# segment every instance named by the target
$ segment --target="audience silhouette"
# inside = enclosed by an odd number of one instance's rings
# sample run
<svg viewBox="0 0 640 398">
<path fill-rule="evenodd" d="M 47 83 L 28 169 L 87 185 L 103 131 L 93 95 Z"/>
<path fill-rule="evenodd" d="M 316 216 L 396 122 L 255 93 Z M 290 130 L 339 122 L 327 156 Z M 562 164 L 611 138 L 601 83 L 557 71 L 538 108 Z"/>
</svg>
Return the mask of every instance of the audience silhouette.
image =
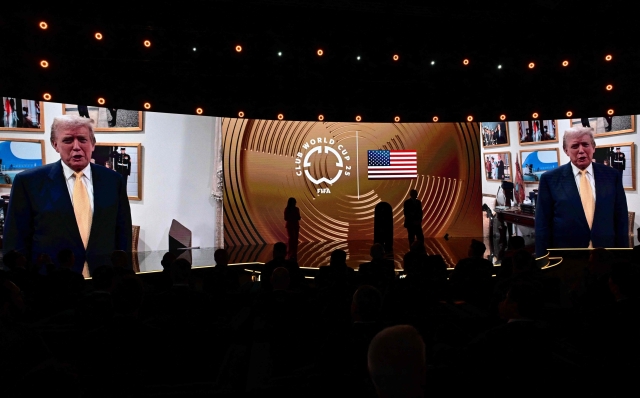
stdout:
<svg viewBox="0 0 640 398">
<path fill-rule="evenodd" d="M 472 239 L 467 256 L 451 270 L 441 255 L 429 255 L 423 242 L 414 242 L 398 267 L 380 243 L 370 246 L 371 261 L 360 265 L 358 272 L 347 265 L 349 253 L 342 249 L 332 250 L 328 264 L 313 271 L 288 258 L 286 243 L 274 244 L 272 260 L 262 266 L 260 281 L 253 281 L 244 267 L 229 265 L 229 253 L 224 249 L 215 250 L 215 267 L 193 270 L 189 261 L 167 252 L 161 261 L 163 272 L 136 275 L 127 270 L 131 255 L 114 251 L 111 265 L 103 265 L 87 280 L 71 270 L 74 260 L 72 250 L 62 250 L 54 260 L 42 256 L 32 267 L 19 252 L 8 252 L 3 260 L 7 270 L 0 272 L 0 395 L 10 397 L 49 394 L 104 397 L 115 396 L 285 395 L 323 395 L 341 393 L 354 396 L 407 397 L 431 395 L 489 394 L 493 396 L 558 394 L 621 395 L 635 379 L 626 375 L 638 366 L 640 325 L 640 269 L 633 255 L 623 258 L 621 252 L 595 249 L 579 267 L 577 277 L 567 278 L 560 272 L 540 269 L 522 240 L 513 237 L 500 265 L 484 259 L 485 245 Z"/>
</svg>

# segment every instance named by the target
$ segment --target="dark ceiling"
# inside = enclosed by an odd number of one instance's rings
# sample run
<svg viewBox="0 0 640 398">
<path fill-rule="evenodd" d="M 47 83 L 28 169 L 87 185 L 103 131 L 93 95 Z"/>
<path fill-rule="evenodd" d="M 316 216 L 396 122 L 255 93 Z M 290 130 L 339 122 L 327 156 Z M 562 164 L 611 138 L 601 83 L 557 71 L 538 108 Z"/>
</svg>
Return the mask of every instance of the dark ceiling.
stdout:
<svg viewBox="0 0 640 398">
<path fill-rule="evenodd" d="M 235 117 L 241 109 L 247 117 L 273 119 L 280 113 L 291 120 L 316 120 L 320 113 L 328 120 L 350 121 L 360 114 L 364 121 L 389 122 L 399 115 L 403 122 L 430 122 L 435 114 L 443 121 L 462 121 L 470 114 L 477 120 L 494 120 L 503 113 L 511 120 L 530 118 L 535 111 L 543 118 L 564 118 L 569 109 L 577 116 L 595 116 L 613 108 L 617 114 L 640 113 L 640 56 L 634 17 L 629 6 L 613 0 L 594 4 L 570 0 L 504 1 L 450 1 L 439 4 L 409 1 L 339 1 L 335 0 L 219 1 L 157 1 L 149 5 L 102 2 L 51 2 L 47 7 L 4 8 L 0 15 L 1 53 L 0 62 L 0 90 L 2 95 L 36 99 L 49 92 L 55 102 L 94 104 L 100 96 L 112 107 L 140 110 L 149 101 L 152 111 L 194 114 L 198 106 L 208 115 Z M 46 31 L 37 27 L 40 20 L 49 23 Z M 50 63 L 46 70 L 38 64 L 44 59 Z M 93 37 L 97 31 L 104 35 L 100 42 Z M 143 40 L 151 40 L 151 48 L 143 47 Z M 325 51 L 321 58 L 315 53 L 320 47 Z M 611 63 L 604 60 L 606 53 L 613 56 Z M 235 45 L 242 45 L 242 53 L 235 52 Z M 569 60 L 569 67 L 561 67 L 562 60 Z M 613 84 L 613 91 L 605 91 L 606 84 Z"/>
</svg>

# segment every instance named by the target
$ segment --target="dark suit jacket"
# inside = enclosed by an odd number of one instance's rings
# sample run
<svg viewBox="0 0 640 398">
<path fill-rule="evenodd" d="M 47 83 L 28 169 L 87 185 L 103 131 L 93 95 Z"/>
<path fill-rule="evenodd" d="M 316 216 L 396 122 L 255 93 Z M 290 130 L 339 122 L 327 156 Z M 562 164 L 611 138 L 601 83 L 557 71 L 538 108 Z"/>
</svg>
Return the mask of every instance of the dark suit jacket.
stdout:
<svg viewBox="0 0 640 398">
<path fill-rule="evenodd" d="M 404 227 L 407 228 L 413 226 L 420 226 L 422 222 L 423 214 L 421 201 L 417 199 L 410 198 L 404 202 L 403 208 L 404 218 Z"/>
<path fill-rule="evenodd" d="M 34 262 L 39 254 L 45 253 L 55 259 L 60 250 L 68 248 L 74 252 L 75 258 L 74 271 L 81 272 L 86 260 L 91 271 L 101 265 L 110 264 L 110 255 L 115 250 L 131 251 L 132 222 L 128 198 L 123 178 L 117 173 L 102 166 L 91 164 L 94 202 L 94 210 L 88 246 L 85 251 L 80 235 L 67 185 L 65 180 L 61 161 L 16 174 L 12 187 L 9 206 L 4 229 L 4 253 L 14 249 L 26 255 L 28 260 Z"/>
<path fill-rule="evenodd" d="M 553 170 L 542 174 L 539 185 L 538 200 L 536 207 L 535 229 L 536 253 L 539 257 L 545 254 L 548 248 L 587 248 L 591 239 L 593 247 L 628 247 L 628 209 L 620 171 L 597 163 L 593 163 L 596 197 L 596 207 L 591 231 L 589 230 L 570 162 Z"/>
</svg>

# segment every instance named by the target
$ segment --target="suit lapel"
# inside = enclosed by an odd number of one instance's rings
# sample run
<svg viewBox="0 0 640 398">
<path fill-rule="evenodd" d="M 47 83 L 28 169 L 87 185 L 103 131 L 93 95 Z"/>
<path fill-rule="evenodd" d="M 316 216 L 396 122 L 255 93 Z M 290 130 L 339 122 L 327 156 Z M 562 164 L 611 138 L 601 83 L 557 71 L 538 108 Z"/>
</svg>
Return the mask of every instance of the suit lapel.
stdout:
<svg viewBox="0 0 640 398">
<path fill-rule="evenodd" d="M 48 200 L 50 200 L 53 208 L 57 209 L 61 223 L 60 227 L 68 229 L 68 234 L 73 240 L 81 243 L 82 241 L 78 227 L 66 180 L 65 179 L 61 161 L 58 161 L 51 170 L 49 174 L 48 186 L 46 188 L 48 191 Z"/>
<path fill-rule="evenodd" d="M 91 164 L 91 171 L 93 190 L 93 197 L 94 207 L 89 241 L 87 247 L 90 247 L 93 237 L 97 236 L 98 232 L 97 232 L 100 227 L 99 222 L 102 218 L 105 210 L 104 200 L 108 197 L 108 193 L 104 192 L 104 184 L 100 183 L 102 176 L 97 170 L 97 167 Z"/>
</svg>

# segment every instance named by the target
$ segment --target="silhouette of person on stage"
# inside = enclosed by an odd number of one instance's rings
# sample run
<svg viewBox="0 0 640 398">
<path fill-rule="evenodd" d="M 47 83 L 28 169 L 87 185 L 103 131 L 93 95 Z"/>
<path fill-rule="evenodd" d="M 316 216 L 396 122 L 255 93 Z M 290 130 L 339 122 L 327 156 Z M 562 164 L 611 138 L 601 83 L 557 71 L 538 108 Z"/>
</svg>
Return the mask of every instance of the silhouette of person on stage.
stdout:
<svg viewBox="0 0 640 398">
<path fill-rule="evenodd" d="M 410 198 L 404 202 L 404 215 L 405 219 L 404 223 L 404 227 L 407 228 L 409 243 L 410 246 L 417 238 L 419 242 L 424 242 L 424 237 L 422 229 L 422 223 L 423 213 L 421 201 L 417 199 L 418 194 L 417 190 L 414 189 L 410 191 Z"/>
<path fill-rule="evenodd" d="M 284 211 L 284 218 L 286 222 L 285 226 L 287 230 L 288 240 L 288 257 L 295 260 L 297 257 L 297 253 L 299 233 L 299 221 L 301 218 L 299 208 L 296 207 L 296 199 L 292 197 L 288 199 L 287 206 Z"/>
</svg>

